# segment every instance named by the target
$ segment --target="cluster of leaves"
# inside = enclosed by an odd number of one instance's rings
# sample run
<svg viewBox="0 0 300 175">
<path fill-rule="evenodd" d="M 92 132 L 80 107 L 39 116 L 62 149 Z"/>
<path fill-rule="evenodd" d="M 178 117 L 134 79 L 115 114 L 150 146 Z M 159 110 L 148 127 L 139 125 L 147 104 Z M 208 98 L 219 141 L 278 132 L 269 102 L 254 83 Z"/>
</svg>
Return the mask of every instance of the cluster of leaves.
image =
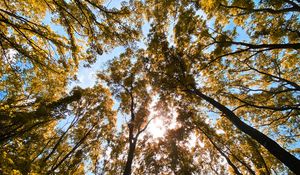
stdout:
<svg viewBox="0 0 300 175">
<path fill-rule="evenodd" d="M 10 138 L 10 141 L 2 143 L 1 150 L 1 155 L 2 159 L 5 163 L 1 165 L 0 170 L 2 174 L 8 174 L 13 171 L 23 174 L 37 173 L 40 174 L 52 174 L 56 172 L 59 166 L 59 173 L 64 174 L 82 174 L 84 171 L 84 164 L 88 157 L 93 164 L 89 164 L 88 168 L 93 169 L 102 151 L 100 146 L 112 139 L 112 133 L 114 133 L 116 123 L 115 118 L 116 112 L 112 110 L 113 103 L 110 92 L 105 88 L 100 85 L 96 85 L 93 89 L 88 89 L 82 90 L 80 98 L 74 101 L 65 109 L 60 108 L 58 112 L 60 118 L 67 119 L 62 123 L 58 123 L 58 119 L 53 114 L 39 113 L 39 119 L 42 120 L 41 126 L 35 124 L 33 129 L 27 131 L 19 130 L 16 131 L 23 132 L 14 139 Z M 57 127 L 57 125 L 65 125 L 62 127 Z M 52 120 L 48 121 L 51 116 Z M 26 120 L 34 120 L 29 118 Z"/>
<path fill-rule="evenodd" d="M 0 53 L 2 58 L 0 64 L 0 71 L 1 81 L 0 88 L 2 96 L 2 100 L 9 99 L 15 101 L 23 100 L 23 98 L 27 98 L 32 99 L 40 96 L 44 99 L 49 101 L 58 99 L 67 84 L 67 80 L 76 75 L 76 71 L 80 61 L 85 61 L 87 65 L 95 62 L 97 57 L 111 48 L 120 45 L 125 45 L 132 41 L 139 36 L 139 30 L 140 24 L 139 20 L 132 21 L 134 8 L 124 3 L 120 9 L 108 9 L 104 6 L 102 1 L 86 0 L 67 1 L 63 0 L 44 0 L 46 1 L 34 0 L 23 1 L 15 0 L 5 0 L 0 3 L 0 14 L 1 36 L 0 44 L 1 48 Z"/>
</svg>

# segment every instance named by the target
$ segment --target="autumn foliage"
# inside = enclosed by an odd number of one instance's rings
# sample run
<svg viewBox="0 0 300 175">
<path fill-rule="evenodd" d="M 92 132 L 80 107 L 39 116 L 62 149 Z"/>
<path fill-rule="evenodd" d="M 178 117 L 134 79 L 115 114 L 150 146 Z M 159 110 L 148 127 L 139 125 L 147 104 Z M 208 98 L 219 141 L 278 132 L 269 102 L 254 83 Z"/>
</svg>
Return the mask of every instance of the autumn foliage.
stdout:
<svg viewBox="0 0 300 175">
<path fill-rule="evenodd" d="M 147 0 L 143 1 L 133 0 L 115 3 L 102 0 L 1 0 L 0 5 L 0 109 L 0 174 L 8 175 L 69 174 L 106 174 L 110 175 L 121 174 L 125 175 L 136 174 L 174 174 L 178 175 L 201 174 L 300 174 L 300 69 L 300 18 L 300 2 L 296 0 L 219 0 Z M 94 86 L 86 88 L 69 86 L 77 79 L 79 67 L 91 72 L 91 66 L 100 59 L 102 54 L 110 54 L 118 47 L 124 50 L 99 68 L 95 74 L 97 78 Z"/>
</svg>

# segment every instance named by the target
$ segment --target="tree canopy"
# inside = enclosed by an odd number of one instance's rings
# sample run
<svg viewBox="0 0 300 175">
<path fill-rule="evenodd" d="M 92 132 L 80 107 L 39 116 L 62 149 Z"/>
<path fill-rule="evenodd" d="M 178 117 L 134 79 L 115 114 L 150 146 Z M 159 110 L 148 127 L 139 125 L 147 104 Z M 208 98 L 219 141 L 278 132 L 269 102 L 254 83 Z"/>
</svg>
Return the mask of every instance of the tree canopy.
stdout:
<svg viewBox="0 0 300 175">
<path fill-rule="evenodd" d="M 108 6 L 113 1 L 91 0 L 2 0 L 0 4 L 0 53 L 2 58 L 0 62 L 0 174 L 124 174 L 177 174 L 181 175 L 198 174 L 300 174 L 300 55 L 300 0 L 220 0 L 197 1 L 191 0 L 133 0 L 121 2 L 118 7 Z M 97 71 L 97 79 L 94 86 L 86 88 L 74 87 L 70 90 L 70 83 L 77 80 L 79 67 L 89 67 L 97 61 L 103 53 L 109 53 L 116 47 L 124 47 L 124 52 L 113 58 Z"/>
</svg>

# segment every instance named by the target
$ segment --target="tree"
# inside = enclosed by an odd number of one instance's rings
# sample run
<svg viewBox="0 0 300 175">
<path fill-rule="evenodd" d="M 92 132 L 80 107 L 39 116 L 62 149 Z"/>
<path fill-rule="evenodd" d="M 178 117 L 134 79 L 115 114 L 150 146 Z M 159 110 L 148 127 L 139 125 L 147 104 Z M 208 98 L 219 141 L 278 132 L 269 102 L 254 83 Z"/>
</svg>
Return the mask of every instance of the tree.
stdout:
<svg viewBox="0 0 300 175">
<path fill-rule="evenodd" d="M 104 2 L 91 0 L 84 1 L 80 0 L 71 1 L 59 0 L 33 1 L 5 0 L 0 2 L 0 43 L 1 49 L 0 53 L 2 58 L 0 62 L 0 99 L 1 117 L 0 121 L 1 135 L 1 148 L 4 152 L 2 156 L 4 162 L 0 170 L 4 174 L 11 172 L 26 174 L 31 172 L 50 173 L 52 171 L 71 172 L 76 170 L 75 164 L 79 166 L 78 173 L 83 172 L 82 153 L 78 152 L 78 147 L 90 137 L 92 131 L 100 128 L 87 126 L 82 132 L 88 134 L 76 139 L 72 138 L 75 145 L 68 143 L 69 136 L 68 132 L 76 126 L 78 119 L 73 121 L 67 130 L 57 128 L 61 121 L 71 119 L 74 112 L 69 110 L 70 104 L 81 100 L 81 95 L 75 94 L 67 96 L 66 89 L 70 80 L 76 79 L 77 69 L 80 63 L 88 66 L 96 61 L 98 56 L 116 46 L 123 45 L 128 45 L 135 39 L 139 37 L 139 20 L 129 21 L 134 15 L 135 9 L 128 4 L 122 4 L 120 9 L 109 9 L 104 6 Z M 61 165 L 72 164 L 73 161 L 74 167 L 68 168 Z M 61 154 L 64 149 L 70 153 L 66 155 Z M 44 161 L 40 161 L 42 156 L 46 157 Z M 44 149 L 38 149 L 34 152 L 35 147 Z M 25 151 L 32 148 L 32 152 Z M 61 159 L 57 154 L 65 157 Z M 51 154 L 45 155 L 48 150 Z M 99 97 L 104 93 L 100 91 Z M 73 157 L 75 152 L 79 153 Z"/>
<path fill-rule="evenodd" d="M 257 3 L 253 2 L 235 1 L 231 2 L 221 1 L 198 2 L 176 1 L 162 2 L 150 1 L 149 8 L 153 7 L 148 17 L 153 19 L 152 32 L 147 54 L 151 56 L 146 60 L 152 68 L 152 77 L 163 93 L 180 94 L 183 100 L 183 92 L 201 99 L 221 111 L 220 115 L 227 118 L 231 123 L 265 147 L 268 151 L 288 167 L 292 172 L 299 173 L 297 165 L 300 161 L 276 142 L 258 130 L 261 119 L 268 121 L 271 130 L 266 131 L 270 134 L 274 132 L 289 137 L 278 130 L 278 126 L 285 126 L 294 131 L 290 141 L 297 138 L 297 117 L 299 110 L 298 97 L 298 82 L 294 78 L 298 76 L 299 63 L 295 60 L 299 51 L 299 40 L 296 28 L 299 24 L 295 16 L 299 8 L 298 2 L 288 1 L 265 1 Z M 173 42 L 170 43 L 167 36 L 169 21 L 158 21 L 172 15 L 176 18 L 174 28 Z M 203 13 L 207 14 L 206 19 L 196 13 Z M 265 29 L 268 22 L 274 29 Z M 246 36 L 238 36 L 243 32 Z M 291 62 L 296 64 L 287 66 Z M 275 29 L 282 30 L 278 33 Z M 283 138 L 277 138 L 279 142 Z M 267 6 L 272 7 L 268 10 Z"/>
<path fill-rule="evenodd" d="M 48 174 L 58 173 L 63 174 L 82 174 L 84 169 L 95 170 L 94 166 L 103 154 L 103 150 L 102 145 L 112 140 L 112 135 L 115 131 L 116 117 L 116 112 L 112 109 L 113 103 L 110 92 L 105 88 L 98 84 L 91 88 L 82 90 L 81 94 L 81 98 L 74 101 L 68 105 L 68 109 L 62 108 L 59 112 L 51 114 L 59 114 L 60 119 L 68 119 L 64 123 L 65 127 L 59 126 L 58 120 L 53 119 L 40 127 L 36 127 L 28 131 L 20 136 L 10 140 L 10 142 L 6 143 L 1 146 L 1 154 L 2 160 L 6 164 L 1 164 L 0 169 L 1 173 L 6 174 L 13 171 L 23 174 L 31 173 Z M 93 163 L 86 167 L 84 162 L 88 157 Z"/>
<path fill-rule="evenodd" d="M 83 1 L 79 0 L 73 1 L 58 0 L 34 1 L 20 1 L 16 0 L 10 1 L 5 0 L 0 3 L 1 38 L 0 43 L 1 49 L 0 53 L 2 57 L 0 74 L 1 78 L 0 86 L 1 96 L 1 107 L 11 111 L 16 110 L 22 111 L 30 109 L 40 105 L 39 102 L 50 103 L 59 99 L 65 94 L 65 89 L 69 80 L 75 78 L 77 68 L 80 61 L 84 61 L 87 66 L 95 61 L 97 56 L 102 54 L 115 46 L 128 44 L 139 35 L 138 29 L 139 25 L 137 20 L 128 25 L 128 17 L 132 17 L 130 6 L 124 4 L 120 10 L 116 9 L 107 9 L 102 3 L 95 1 Z M 37 103 L 31 103 L 34 99 Z"/>
<path fill-rule="evenodd" d="M 119 58 L 116 58 L 109 63 L 108 69 L 98 74 L 98 77 L 106 83 L 110 88 L 116 98 L 116 99 L 120 101 L 120 112 L 128 115 L 129 119 L 126 123 L 127 127 L 126 132 L 128 133 L 127 140 L 128 147 L 127 150 L 127 159 L 124 168 L 123 175 L 130 175 L 132 172 L 132 166 L 134 158 L 139 137 L 146 129 L 151 119 L 149 119 L 149 106 L 152 99 L 151 95 L 153 95 L 149 89 L 149 84 L 147 80 L 144 75 L 144 71 L 140 68 L 143 66 L 141 60 L 132 60 L 133 51 L 131 49 L 127 49 L 125 53 L 121 54 Z"/>
<path fill-rule="evenodd" d="M 121 9 L 107 9 L 102 3 L 90 0 L 84 1 L 79 0 L 73 1 L 58 0 L 42 1 L 20 1 L 16 0 L 10 1 L 5 0 L 1 2 L 0 6 L 1 20 L 1 54 L 3 58 L 1 61 L 1 89 L 6 99 L 17 101 L 27 93 L 35 98 L 38 94 L 44 98 L 58 98 L 63 89 L 66 85 L 68 78 L 75 75 L 78 65 L 81 60 L 89 64 L 95 62 L 97 56 L 115 46 L 127 44 L 139 35 L 138 30 L 139 25 L 137 20 L 128 24 L 128 18 L 132 16 L 130 6 L 123 5 Z M 132 25 L 137 23 L 137 26 Z M 58 28 L 58 30 L 53 29 Z"/>
</svg>

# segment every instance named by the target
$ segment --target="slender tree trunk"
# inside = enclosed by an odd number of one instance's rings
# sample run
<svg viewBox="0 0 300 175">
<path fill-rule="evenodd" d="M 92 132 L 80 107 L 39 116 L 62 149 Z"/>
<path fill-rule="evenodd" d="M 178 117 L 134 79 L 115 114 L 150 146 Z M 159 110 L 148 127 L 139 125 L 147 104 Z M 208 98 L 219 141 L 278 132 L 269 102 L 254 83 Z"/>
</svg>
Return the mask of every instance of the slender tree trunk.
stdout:
<svg viewBox="0 0 300 175">
<path fill-rule="evenodd" d="M 222 149 L 218 147 L 214 141 L 210 138 L 209 134 L 207 134 L 204 130 L 199 127 L 198 128 L 208 139 L 218 152 L 225 158 L 227 162 L 231 167 L 234 170 L 235 174 L 240 175 L 242 175 L 239 170 L 229 158 L 222 150 Z"/>
<path fill-rule="evenodd" d="M 129 147 L 127 159 L 126 164 L 125 166 L 123 175 L 131 175 L 132 169 L 132 164 L 134 156 L 136 144 L 138 136 L 139 135 L 134 136 L 134 125 L 135 117 L 134 108 L 135 104 L 134 101 L 134 97 L 132 91 L 129 91 L 126 89 L 124 90 L 128 91 L 130 96 L 131 100 L 130 110 L 131 114 L 131 120 L 129 124 L 128 123 L 129 135 Z M 132 88 L 132 83 L 131 86 Z"/>
<path fill-rule="evenodd" d="M 132 170 L 132 164 L 134 156 L 136 145 L 136 140 L 135 140 L 131 142 L 130 140 L 128 155 L 124 171 L 123 175 L 130 175 Z"/>
<path fill-rule="evenodd" d="M 72 150 L 67 153 L 58 163 L 58 164 L 52 166 L 51 170 L 46 173 L 47 175 L 52 174 L 53 174 L 58 167 L 73 153 L 82 145 L 90 133 L 94 128 L 96 125 L 96 124 L 92 126 L 85 134 L 76 144 L 72 149 Z"/>
<path fill-rule="evenodd" d="M 187 91 L 193 94 L 194 94 L 203 99 L 218 109 L 225 114 L 225 117 L 233 123 L 237 128 L 243 132 L 248 135 L 262 145 L 273 155 L 289 168 L 292 171 L 296 174 L 300 174 L 300 160 L 298 159 L 283 148 L 277 143 L 256 129 L 250 126 L 245 123 L 229 109 L 225 106 L 216 101 L 208 96 L 207 96 L 196 89 L 193 90 L 189 90 Z"/>
<path fill-rule="evenodd" d="M 232 153 L 231 149 L 230 151 L 232 156 L 239 162 L 244 166 L 245 166 L 251 175 L 255 175 L 255 173 L 251 168 L 251 167 L 244 162 L 244 161 L 239 158 L 233 153 Z"/>
</svg>

